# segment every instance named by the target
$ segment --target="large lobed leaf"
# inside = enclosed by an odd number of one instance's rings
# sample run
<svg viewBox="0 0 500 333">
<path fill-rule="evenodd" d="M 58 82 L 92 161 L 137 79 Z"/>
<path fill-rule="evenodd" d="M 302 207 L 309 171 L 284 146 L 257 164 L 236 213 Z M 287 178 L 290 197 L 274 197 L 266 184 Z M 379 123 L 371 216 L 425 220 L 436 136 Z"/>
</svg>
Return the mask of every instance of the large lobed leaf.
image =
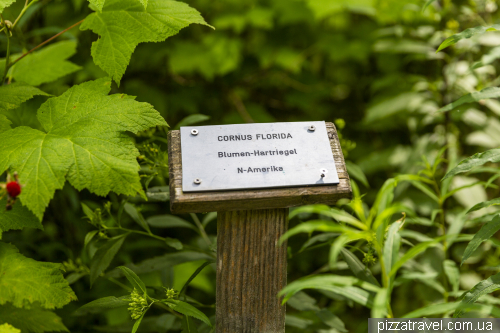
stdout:
<svg viewBox="0 0 500 333">
<path fill-rule="evenodd" d="M 0 306 L 10 302 L 17 307 L 28 307 L 35 302 L 45 308 L 52 309 L 61 307 L 73 300 L 77 299 L 74 293 L 63 276 L 61 270 L 61 265 L 53 263 L 39 262 L 19 254 L 18 249 L 12 245 L 0 241 Z"/>
<path fill-rule="evenodd" d="M 101 12 L 105 2 L 105 0 L 89 0 L 90 4 L 94 6 L 99 12 Z M 143 5 L 146 9 L 148 1 L 148 0 L 139 0 Z"/>
<path fill-rule="evenodd" d="M 467 172 L 471 170 L 475 167 L 483 165 L 489 162 L 495 163 L 500 161 L 500 149 L 491 149 L 482 153 L 478 153 L 471 156 L 465 159 L 459 163 L 456 167 L 451 170 L 444 176 L 442 180 L 454 176 L 454 175 Z"/>
<path fill-rule="evenodd" d="M 8 7 L 16 1 L 17 0 L 0 0 L 0 14 L 2 13 L 4 9 Z"/>
<path fill-rule="evenodd" d="M 20 333 L 22 332 L 18 329 L 14 327 L 9 324 L 5 323 L 5 324 L 0 325 L 0 333 Z"/>
<path fill-rule="evenodd" d="M 27 227 L 41 229 L 43 229 L 41 222 L 36 218 L 37 217 L 19 202 L 13 205 L 12 210 L 8 211 L 5 209 L 7 201 L 7 197 L 2 198 L 0 201 L 0 233 L 10 230 L 18 230 Z"/>
<path fill-rule="evenodd" d="M 157 125 L 167 125 L 163 118 L 148 103 L 140 103 L 125 95 L 107 95 L 110 89 L 110 80 L 105 78 L 74 86 L 59 97 L 51 98 L 38 109 L 38 119 L 46 132 L 22 126 L 0 133 L 0 174 L 9 168 L 18 171 L 20 180 L 25 186 L 20 197 L 24 205 L 34 212 L 40 220 L 56 189 L 61 189 L 66 179 L 79 190 L 86 188 L 96 194 L 103 196 L 112 191 L 121 194 L 132 195 L 143 194 L 138 173 L 139 166 L 136 160 L 138 153 L 131 138 L 126 135 L 124 131 L 138 132 Z"/>
<path fill-rule="evenodd" d="M 146 9 L 143 1 L 135 0 L 107 0 L 102 7 L 102 12 L 96 12 L 89 15 L 81 26 L 81 30 L 91 30 L 101 37 L 93 43 L 91 51 L 95 63 L 105 71 L 118 83 L 124 74 L 132 54 L 139 43 L 148 42 L 160 42 L 176 34 L 182 29 L 193 23 L 208 25 L 201 16 L 199 12 L 183 3 L 170 0 L 149 0 Z"/>
<path fill-rule="evenodd" d="M 22 333 L 26 333 L 61 332 L 59 331 L 69 332 L 62 322 L 61 318 L 52 312 L 38 308 L 27 309 L 17 308 L 9 304 L 0 306 L 0 324 L 8 323 L 21 330 Z"/>
<path fill-rule="evenodd" d="M 440 51 L 447 47 L 452 45 L 463 39 L 467 39 L 473 37 L 474 35 L 481 34 L 488 31 L 493 31 L 500 30 L 500 25 L 498 24 L 485 27 L 483 26 L 479 26 L 472 28 L 467 29 L 457 34 L 451 36 L 444 40 L 441 44 L 436 52 Z"/>
<path fill-rule="evenodd" d="M 16 108 L 26 101 L 32 98 L 36 95 L 43 95 L 47 96 L 47 94 L 39 89 L 20 82 L 7 85 L 0 86 L 0 112 Z M 0 117 L 0 124 L 3 122 Z M 0 125 L 0 130 L 3 126 Z"/>
<path fill-rule="evenodd" d="M 26 56 L 12 67 L 12 76 L 16 81 L 20 81 L 35 86 L 45 83 L 51 82 L 59 78 L 81 69 L 81 67 L 76 65 L 71 62 L 66 60 L 75 54 L 77 45 L 76 41 L 62 41 L 46 47 L 39 51 L 34 52 Z"/>
<path fill-rule="evenodd" d="M 470 93 L 447 105 L 438 110 L 438 112 L 443 112 L 450 111 L 459 106 L 468 103 L 477 102 L 481 100 L 486 99 L 496 98 L 500 97 L 500 87 L 489 87 L 477 92 Z"/>
</svg>

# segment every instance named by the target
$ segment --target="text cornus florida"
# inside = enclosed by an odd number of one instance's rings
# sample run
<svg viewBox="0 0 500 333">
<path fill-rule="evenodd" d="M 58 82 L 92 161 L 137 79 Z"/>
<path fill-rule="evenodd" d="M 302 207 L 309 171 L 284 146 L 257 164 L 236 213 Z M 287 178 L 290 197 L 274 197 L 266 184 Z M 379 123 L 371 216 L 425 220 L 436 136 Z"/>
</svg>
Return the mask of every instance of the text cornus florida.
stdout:
<svg viewBox="0 0 500 333">
<path fill-rule="evenodd" d="M 500 319 L 461 318 L 460 319 L 450 318 L 437 319 L 429 318 L 417 318 L 413 319 L 397 318 L 393 318 L 389 319 L 369 319 L 369 333 L 403 332 L 426 332 L 430 333 L 439 332 L 464 332 L 462 333 L 477 332 L 500 333 Z"/>
</svg>

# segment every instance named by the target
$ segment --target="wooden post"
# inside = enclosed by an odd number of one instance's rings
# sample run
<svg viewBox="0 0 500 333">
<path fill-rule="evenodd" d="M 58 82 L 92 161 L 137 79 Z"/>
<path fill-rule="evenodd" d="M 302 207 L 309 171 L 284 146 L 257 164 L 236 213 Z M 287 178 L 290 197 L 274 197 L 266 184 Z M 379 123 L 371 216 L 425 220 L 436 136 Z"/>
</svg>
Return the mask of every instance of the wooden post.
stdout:
<svg viewBox="0 0 500 333">
<path fill-rule="evenodd" d="M 337 185 L 306 186 L 198 192 L 182 192 L 182 163 L 180 131 L 170 131 L 168 135 L 169 148 L 170 196 L 171 212 L 175 214 L 182 213 L 198 213 L 214 211 L 218 213 L 216 317 L 217 333 L 285 333 L 285 309 L 276 295 L 286 284 L 286 243 L 279 247 L 278 240 L 288 229 L 288 207 L 312 204 L 334 204 L 341 198 L 351 198 L 352 194 L 350 183 L 335 126 L 331 123 L 326 123 L 326 128 L 339 181 Z"/>
<path fill-rule="evenodd" d="M 280 247 L 278 243 L 280 237 L 286 232 L 288 225 L 288 209 L 273 209 L 219 212 L 217 226 L 218 231 L 217 246 L 217 280 L 216 311 L 217 333 L 233 333 L 237 332 L 260 333 L 285 333 L 285 306 L 281 306 L 281 301 L 277 296 L 278 292 L 286 285 L 287 263 L 286 242 Z"/>
</svg>

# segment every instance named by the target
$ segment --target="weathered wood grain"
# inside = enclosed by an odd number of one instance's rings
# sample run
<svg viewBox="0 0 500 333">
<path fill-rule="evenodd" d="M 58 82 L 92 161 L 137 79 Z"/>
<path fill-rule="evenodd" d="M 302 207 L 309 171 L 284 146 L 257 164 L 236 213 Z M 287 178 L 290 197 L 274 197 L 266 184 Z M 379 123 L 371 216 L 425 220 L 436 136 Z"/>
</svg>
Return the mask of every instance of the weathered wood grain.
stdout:
<svg viewBox="0 0 500 333">
<path fill-rule="evenodd" d="M 170 131 L 168 135 L 169 147 L 170 197 L 171 212 L 175 214 L 193 212 L 203 212 L 282 208 L 320 203 L 334 205 L 340 198 L 350 198 L 352 194 L 349 178 L 347 172 L 336 129 L 333 123 L 326 123 L 332 151 L 340 181 L 339 185 L 309 186 L 269 189 L 247 189 L 243 190 L 188 193 L 182 192 L 182 168 L 180 131 Z"/>
<path fill-rule="evenodd" d="M 278 247 L 278 239 L 287 231 L 288 223 L 288 209 L 275 209 L 218 212 L 217 228 L 217 277 L 216 300 L 216 333 L 285 333 L 285 306 L 281 306 L 281 301 L 277 296 L 278 292 L 286 285 L 287 262 L 286 251 L 287 244 Z"/>
</svg>

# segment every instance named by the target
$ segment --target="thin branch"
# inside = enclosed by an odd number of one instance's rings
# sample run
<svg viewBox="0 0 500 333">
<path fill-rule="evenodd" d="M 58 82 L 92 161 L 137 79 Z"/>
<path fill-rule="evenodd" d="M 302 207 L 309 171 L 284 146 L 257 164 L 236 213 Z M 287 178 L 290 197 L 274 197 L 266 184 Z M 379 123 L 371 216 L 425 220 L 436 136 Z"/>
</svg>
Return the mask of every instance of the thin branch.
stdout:
<svg viewBox="0 0 500 333">
<path fill-rule="evenodd" d="M 34 0 L 30 3 L 28 5 L 28 0 L 26 0 L 25 6 L 24 7 L 19 15 L 16 19 L 14 23 L 13 24 L 12 29 L 14 28 L 20 19 L 29 8 L 32 5 L 37 2 L 38 2 L 38 0 Z"/>
<path fill-rule="evenodd" d="M 233 104 L 235 107 L 237 111 L 246 123 L 253 123 L 255 122 L 251 116 L 248 112 L 243 102 L 239 96 L 233 91 L 231 91 L 228 96 L 230 100 Z"/>
<path fill-rule="evenodd" d="M 0 16 L 1 22 L 4 27 L 4 31 L 6 35 L 7 39 L 7 43 L 6 60 L 5 65 L 4 72 L 1 83 L 3 85 L 7 76 L 9 68 L 10 68 L 10 31 L 2 15 L 0 13 Z"/>
<path fill-rule="evenodd" d="M 10 66 L 11 67 L 17 63 L 19 61 L 29 54 L 33 52 L 39 48 L 53 40 L 66 32 L 82 23 L 85 20 L 82 20 L 65 29 L 59 33 L 48 39 L 32 49 L 11 63 Z"/>
</svg>

